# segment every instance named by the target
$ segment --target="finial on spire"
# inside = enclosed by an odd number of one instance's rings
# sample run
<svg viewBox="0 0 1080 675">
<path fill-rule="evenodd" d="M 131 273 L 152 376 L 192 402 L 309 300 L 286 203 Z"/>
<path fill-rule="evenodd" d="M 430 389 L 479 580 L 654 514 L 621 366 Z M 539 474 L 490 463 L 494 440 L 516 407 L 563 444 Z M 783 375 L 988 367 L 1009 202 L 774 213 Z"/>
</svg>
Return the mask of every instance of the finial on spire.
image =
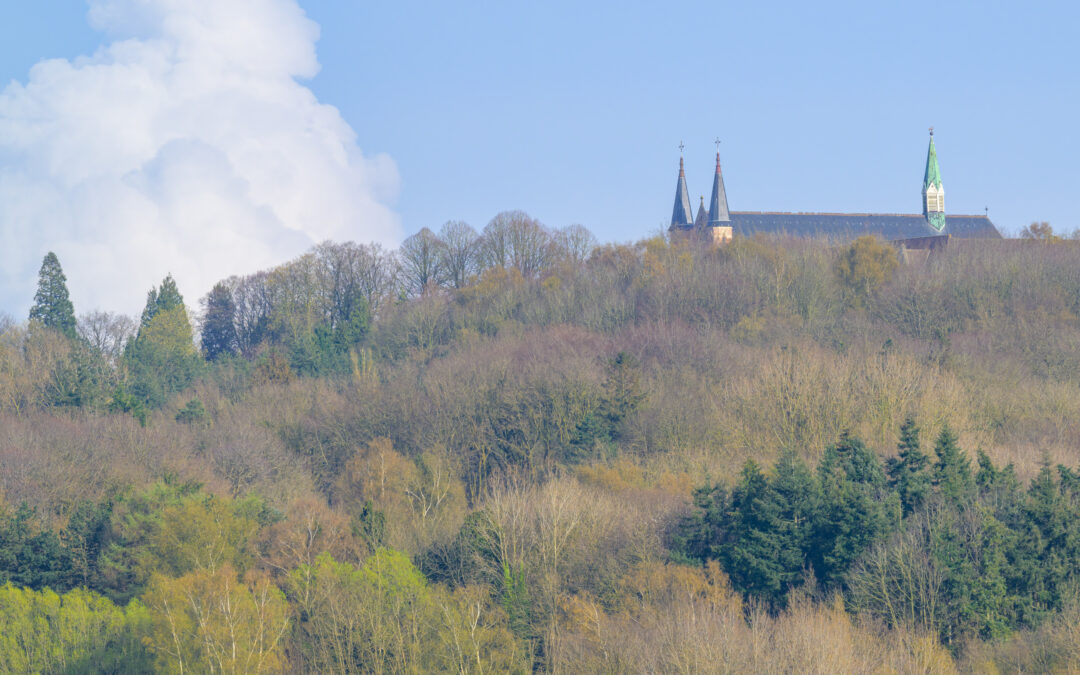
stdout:
<svg viewBox="0 0 1080 675">
<path fill-rule="evenodd" d="M 932 137 L 934 134 L 934 127 L 932 126 L 930 127 L 929 128 L 929 135 Z"/>
<path fill-rule="evenodd" d="M 680 155 L 682 155 L 683 154 L 684 146 L 683 142 L 681 140 L 680 143 L 679 147 L 680 151 Z"/>
<path fill-rule="evenodd" d="M 719 153 L 719 147 L 721 143 L 721 140 L 717 137 L 714 142 L 714 145 L 715 143 L 717 149 L 717 153 Z"/>
</svg>

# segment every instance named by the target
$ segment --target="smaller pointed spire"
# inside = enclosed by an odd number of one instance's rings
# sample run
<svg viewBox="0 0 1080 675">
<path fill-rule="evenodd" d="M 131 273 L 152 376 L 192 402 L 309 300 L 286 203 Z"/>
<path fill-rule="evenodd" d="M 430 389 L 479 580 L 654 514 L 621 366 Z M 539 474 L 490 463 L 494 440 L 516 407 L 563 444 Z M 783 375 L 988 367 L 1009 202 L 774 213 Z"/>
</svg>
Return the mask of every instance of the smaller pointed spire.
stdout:
<svg viewBox="0 0 1080 675">
<path fill-rule="evenodd" d="M 700 198 L 699 208 L 694 223 L 695 228 L 704 228 L 708 226 L 708 214 L 705 207 L 703 194 Z"/>
</svg>

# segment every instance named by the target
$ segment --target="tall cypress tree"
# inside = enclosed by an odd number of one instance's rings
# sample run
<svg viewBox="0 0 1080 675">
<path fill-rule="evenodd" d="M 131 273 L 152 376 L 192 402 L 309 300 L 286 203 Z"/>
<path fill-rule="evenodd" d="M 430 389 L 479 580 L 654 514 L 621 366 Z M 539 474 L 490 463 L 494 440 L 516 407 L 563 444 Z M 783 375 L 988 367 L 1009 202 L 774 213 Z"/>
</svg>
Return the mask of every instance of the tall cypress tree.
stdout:
<svg viewBox="0 0 1080 675">
<path fill-rule="evenodd" d="M 77 338 L 75 315 L 66 284 L 66 279 L 56 254 L 50 251 L 44 258 L 39 273 L 38 287 L 29 316 L 29 320 L 39 322 L 45 327 L 56 331 L 71 339 Z"/>
</svg>

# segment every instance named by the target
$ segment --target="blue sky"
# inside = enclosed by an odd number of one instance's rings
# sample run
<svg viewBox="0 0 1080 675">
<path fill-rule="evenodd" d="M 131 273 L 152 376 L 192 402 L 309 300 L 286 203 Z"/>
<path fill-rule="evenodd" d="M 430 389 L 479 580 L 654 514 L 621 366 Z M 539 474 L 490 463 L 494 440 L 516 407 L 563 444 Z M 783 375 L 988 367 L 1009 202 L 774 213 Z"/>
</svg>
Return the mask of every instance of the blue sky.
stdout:
<svg viewBox="0 0 1080 675">
<path fill-rule="evenodd" d="M 376 192 L 399 219 L 396 237 L 457 218 L 479 229 L 499 210 L 522 208 L 553 227 L 581 222 L 605 241 L 630 241 L 658 231 L 670 218 L 681 141 L 685 142 L 688 180 L 693 201 L 710 190 L 715 137 L 719 136 L 729 202 L 733 210 L 917 212 L 929 125 L 934 125 L 950 213 L 982 213 L 985 206 L 1001 229 L 1014 233 L 1031 221 L 1049 221 L 1059 232 L 1079 228 L 1080 66 L 1075 39 L 1080 13 L 1073 3 L 933 2 L 582 3 L 578 2 L 358 2 L 354 0 L 298 0 L 303 11 L 322 28 L 316 51 L 321 69 L 315 77 L 299 79 L 322 103 L 337 107 L 365 157 L 387 156 L 397 168 L 397 189 Z M 85 0 L 49 0 L 35 3 L 5 3 L 0 15 L 0 83 L 26 82 L 31 67 L 45 57 L 76 58 L 115 38 L 89 28 Z M 183 4 L 197 0 L 151 0 Z"/>
<path fill-rule="evenodd" d="M 1000 226 L 1014 230 L 1036 219 L 1070 230 L 1080 226 L 1080 131 L 1080 57 L 1074 40 L 1080 17 L 1074 3 L 1035 3 L 1021 12 L 1015 3 L 716 3 L 520 3 L 368 3 L 308 0 L 303 6 L 322 27 L 322 73 L 311 85 L 322 99 L 336 103 L 361 136 L 361 147 L 388 152 L 398 162 L 403 181 L 398 207 L 408 230 L 460 217 L 480 227 L 499 209 L 522 208 L 557 226 L 580 221 L 605 239 L 634 239 L 667 222 L 673 200 L 679 140 L 687 144 L 688 179 L 694 199 L 711 188 L 713 140 L 718 135 L 732 209 L 918 212 L 928 126 L 935 125 L 950 212 L 978 213 L 988 206 Z"/>
</svg>

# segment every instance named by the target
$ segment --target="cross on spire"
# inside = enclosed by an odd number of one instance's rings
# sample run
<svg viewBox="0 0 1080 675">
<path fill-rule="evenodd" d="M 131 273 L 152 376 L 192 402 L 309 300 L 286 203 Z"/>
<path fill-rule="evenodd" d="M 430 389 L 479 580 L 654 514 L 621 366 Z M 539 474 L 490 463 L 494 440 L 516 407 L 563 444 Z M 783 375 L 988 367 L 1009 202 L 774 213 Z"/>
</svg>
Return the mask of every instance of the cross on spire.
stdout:
<svg viewBox="0 0 1080 675">
<path fill-rule="evenodd" d="M 721 140 L 717 137 L 714 142 L 716 146 L 717 150 L 717 153 L 719 153 L 719 149 L 721 142 Z"/>
<path fill-rule="evenodd" d="M 683 154 L 684 146 L 683 142 L 681 141 L 680 140 L 679 150 L 680 148 L 680 152 L 681 156 Z"/>
</svg>

